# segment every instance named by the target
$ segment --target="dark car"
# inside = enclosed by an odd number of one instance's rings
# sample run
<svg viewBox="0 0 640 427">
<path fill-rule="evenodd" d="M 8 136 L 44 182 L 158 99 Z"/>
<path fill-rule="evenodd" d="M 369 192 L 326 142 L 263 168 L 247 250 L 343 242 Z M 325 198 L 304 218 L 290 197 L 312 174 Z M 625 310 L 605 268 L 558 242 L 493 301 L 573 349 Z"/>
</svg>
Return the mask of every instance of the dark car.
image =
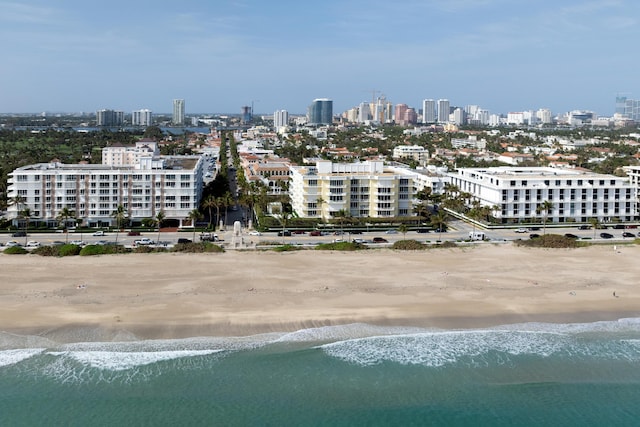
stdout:
<svg viewBox="0 0 640 427">
<path fill-rule="evenodd" d="M 613 235 L 609 233 L 603 233 L 605 232 L 601 233 L 600 232 L 600 237 L 604 239 L 610 239 L 614 237 Z"/>
<path fill-rule="evenodd" d="M 183 238 L 179 238 L 177 241 L 178 244 L 185 244 L 192 243 L 192 241 L 191 239 Z"/>
<path fill-rule="evenodd" d="M 139 231 L 129 231 L 127 235 L 130 236 L 139 236 L 141 235 Z"/>
<path fill-rule="evenodd" d="M 574 234 L 568 233 L 567 232 L 564 236 L 567 238 L 574 239 L 578 239 L 578 236 Z"/>
<path fill-rule="evenodd" d="M 623 238 L 629 237 L 633 238 L 636 236 L 633 233 L 629 232 L 623 232 L 622 235 Z"/>
<path fill-rule="evenodd" d="M 531 233 L 533 234 L 529 234 L 529 238 L 532 239 L 539 238 L 540 236 L 539 234 Z"/>
<path fill-rule="evenodd" d="M 310 236 L 320 236 L 322 235 L 321 231 L 315 230 L 309 233 Z"/>
<path fill-rule="evenodd" d="M 356 235 L 356 234 L 359 235 L 363 234 L 362 231 L 358 230 L 353 230 L 351 231 L 350 232 L 350 233 Z"/>
<path fill-rule="evenodd" d="M 27 235 L 25 231 L 17 231 L 12 234 L 12 237 L 26 237 Z"/>
<path fill-rule="evenodd" d="M 529 227 L 529 230 L 532 231 L 539 231 L 540 229 L 540 227 L 534 226 L 533 227 Z"/>
<path fill-rule="evenodd" d="M 287 230 L 282 230 L 278 232 L 278 236 L 290 236 L 292 235 L 291 231 Z"/>
<path fill-rule="evenodd" d="M 389 242 L 385 239 L 381 237 L 375 237 L 372 239 L 373 243 L 387 243 Z"/>
<path fill-rule="evenodd" d="M 420 228 L 415 231 L 418 233 L 429 233 L 429 229 L 425 228 Z"/>
<path fill-rule="evenodd" d="M 591 226 L 587 225 L 582 225 L 577 228 L 580 230 L 587 230 L 591 229 Z"/>
<path fill-rule="evenodd" d="M 615 229 L 623 229 L 626 227 L 622 224 L 616 224 L 612 227 Z"/>
</svg>

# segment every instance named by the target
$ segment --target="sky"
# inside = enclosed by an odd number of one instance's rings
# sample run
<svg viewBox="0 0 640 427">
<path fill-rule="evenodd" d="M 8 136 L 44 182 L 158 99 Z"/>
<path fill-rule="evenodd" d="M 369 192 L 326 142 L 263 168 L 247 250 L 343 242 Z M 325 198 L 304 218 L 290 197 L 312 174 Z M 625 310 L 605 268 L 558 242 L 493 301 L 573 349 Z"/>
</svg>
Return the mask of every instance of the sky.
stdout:
<svg viewBox="0 0 640 427">
<path fill-rule="evenodd" d="M 337 114 L 381 94 L 394 104 L 403 103 L 420 110 L 423 99 L 449 99 L 452 106 L 478 105 L 494 114 L 549 108 L 556 114 L 582 108 L 608 117 L 614 113 L 616 94 L 640 100 L 638 41 L 640 37 L 640 2 L 636 0 L 539 0 L 531 2 L 502 0 L 325 0 L 321 2 L 242 0 L 120 1 L 97 2 L 82 0 L 0 0 L 0 113 L 61 112 L 94 112 L 100 109 L 131 111 L 146 108 L 156 113 L 170 113 L 173 98 L 185 99 L 185 113 L 240 113 L 242 105 L 253 105 L 256 115 L 282 109 L 303 115 L 314 98 L 331 98 Z"/>
</svg>

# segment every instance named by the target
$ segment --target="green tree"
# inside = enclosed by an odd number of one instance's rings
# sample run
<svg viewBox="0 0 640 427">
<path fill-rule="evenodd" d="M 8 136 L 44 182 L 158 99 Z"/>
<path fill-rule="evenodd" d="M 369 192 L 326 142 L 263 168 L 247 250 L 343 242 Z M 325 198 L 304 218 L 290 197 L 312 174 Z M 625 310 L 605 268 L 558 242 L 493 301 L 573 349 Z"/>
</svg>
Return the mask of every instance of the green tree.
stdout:
<svg viewBox="0 0 640 427">
<path fill-rule="evenodd" d="M 161 210 L 159 211 L 158 211 L 155 217 L 155 219 L 158 229 L 158 236 L 157 241 L 159 244 L 160 240 L 160 231 L 162 224 L 162 223 L 166 217 L 165 212 Z"/>
<path fill-rule="evenodd" d="M 593 232 L 593 239 L 595 239 L 597 230 L 600 225 L 600 222 L 597 217 L 592 217 L 588 219 L 589 224 L 591 225 L 594 231 Z"/>
<path fill-rule="evenodd" d="M 213 215 L 212 210 L 214 208 L 219 209 L 219 205 L 217 199 L 213 195 L 209 195 L 204 199 L 202 203 L 202 207 L 208 210 L 208 228 L 211 228 L 212 224 Z M 215 224 L 213 228 L 215 231 Z"/>
<path fill-rule="evenodd" d="M 536 211 L 537 213 L 541 213 L 543 216 L 543 235 L 546 235 L 546 224 L 548 217 L 549 213 L 551 212 L 553 208 L 553 204 L 551 201 L 547 200 L 537 206 Z"/>
<path fill-rule="evenodd" d="M 197 209 L 194 209 L 189 212 L 188 219 L 190 219 L 193 227 L 193 240 L 195 243 L 195 236 L 197 221 L 203 217 L 202 213 Z"/>
<path fill-rule="evenodd" d="M 126 211 L 123 205 L 118 205 L 116 209 L 112 212 L 111 217 L 115 219 L 116 223 L 116 236 L 115 243 L 117 244 L 118 240 L 119 232 L 123 227 L 128 216 Z"/>
<path fill-rule="evenodd" d="M 406 240 L 406 233 L 408 232 L 408 228 L 406 224 L 402 223 L 404 224 L 400 224 L 398 228 L 398 231 L 403 234 L 403 240 Z"/>
<path fill-rule="evenodd" d="M 444 211 L 440 210 L 435 214 L 430 217 L 430 221 L 432 226 L 438 230 L 439 236 L 438 240 L 441 240 L 441 236 L 442 232 L 446 229 L 448 222 L 448 214 Z"/>
<path fill-rule="evenodd" d="M 60 210 L 56 218 L 61 226 L 62 226 L 64 231 L 65 231 L 66 236 L 65 240 L 66 244 L 68 242 L 68 238 L 67 221 L 71 218 L 75 218 L 75 211 L 70 210 L 69 208 L 65 206 L 65 207 Z"/>
<path fill-rule="evenodd" d="M 28 229 L 30 221 L 30 219 L 32 214 L 30 208 L 26 207 L 19 211 L 19 217 L 24 220 L 25 241 L 25 247 L 27 243 L 27 241 Z"/>
</svg>

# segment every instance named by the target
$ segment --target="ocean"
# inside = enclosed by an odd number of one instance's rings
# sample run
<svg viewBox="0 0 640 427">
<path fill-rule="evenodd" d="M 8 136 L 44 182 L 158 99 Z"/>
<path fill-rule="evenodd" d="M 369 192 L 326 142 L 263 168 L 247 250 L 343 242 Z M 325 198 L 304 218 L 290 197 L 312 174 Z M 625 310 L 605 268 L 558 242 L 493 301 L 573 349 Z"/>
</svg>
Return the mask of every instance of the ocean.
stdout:
<svg viewBox="0 0 640 427">
<path fill-rule="evenodd" d="M 640 319 L 621 319 L 617 321 L 582 324 L 551 324 L 531 323 L 465 330 L 450 330 L 386 327 L 358 324 L 302 330 L 294 333 L 272 333 L 246 337 L 201 337 L 188 339 L 64 344 L 58 344 L 39 338 L 0 333 L 0 386 L 0 426 L 8 426 L 334 426 L 640 426 Z"/>
</svg>

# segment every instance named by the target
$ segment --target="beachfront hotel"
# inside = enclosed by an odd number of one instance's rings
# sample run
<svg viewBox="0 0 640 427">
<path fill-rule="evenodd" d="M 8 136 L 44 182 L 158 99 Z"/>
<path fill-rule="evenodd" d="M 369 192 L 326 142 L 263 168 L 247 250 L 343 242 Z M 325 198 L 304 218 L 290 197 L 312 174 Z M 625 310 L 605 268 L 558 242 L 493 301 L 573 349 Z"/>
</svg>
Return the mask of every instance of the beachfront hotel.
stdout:
<svg viewBox="0 0 640 427">
<path fill-rule="evenodd" d="M 289 193 L 293 209 L 299 217 L 330 218 L 340 211 L 344 211 L 353 217 L 391 217 L 412 215 L 413 183 L 411 178 L 385 167 L 382 161 L 368 161 L 360 163 L 335 163 L 325 160 L 318 160 L 315 165 L 303 166 L 291 166 Z"/>
<path fill-rule="evenodd" d="M 547 167 L 493 167 L 489 168 L 461 168 L 450 174 L 451 184 L 457 187 L 460 192 L 467 192 L 484 206 L 497 206 L 493 214 L 502 224 L 541 221 L 545 213 L 538 210 L 539 206 L 546 201 L 550 201 L 554 207 L 546 214 L 549 222 L 561 223 L 572 222 L 587 222 L 591 218 L 596 218 L 601 222 L 638 220 L 637 189 L 628 178 L 594 173 L 590 171 L 578 169 L 563 169 Z"/>
<path fill-rule="evenodd" d="M 86 226 L 95 227 L 115 225 L 114 211 L 123 206 L 129 219 L 135 223 L 147 218 L 153 218 L 161 211 L 165 214 L 166 221 L 181 226 L 191 222 L 186 218 L 192 210 L 198 208 L 203 188 L 204 161 L 201 156 L 158 156 L 156 142 L 142 141 L 133 146 L 114 145 L 103 149 L 103 164 L 64 164 L 56 162 L 28 165 L 17 169 L 8 175 L 8 200 L 20 199 L 19 203 L 10 204 L 7 213 L 7 218 L 19 223 L 22 210 L 29 208 L 32 222 L 57 226 L 60 213 L 64 208 L 74 212 L 76 218 Z"/>
</svg>

